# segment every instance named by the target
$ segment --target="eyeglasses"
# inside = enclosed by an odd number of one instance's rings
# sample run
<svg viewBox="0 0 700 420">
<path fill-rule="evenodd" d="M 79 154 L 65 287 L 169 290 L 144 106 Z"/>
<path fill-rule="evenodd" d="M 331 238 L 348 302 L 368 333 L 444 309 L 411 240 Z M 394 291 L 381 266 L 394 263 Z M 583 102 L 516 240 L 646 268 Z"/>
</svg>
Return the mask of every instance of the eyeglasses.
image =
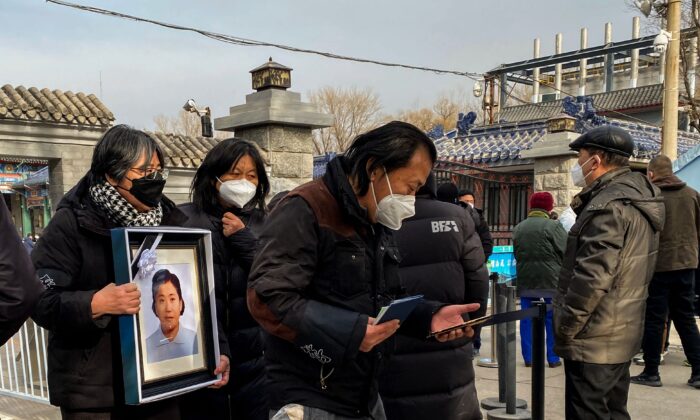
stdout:
<svg viewBox="0 0 700 420">
<path fill-rule="evenodd" d="M 150 168 L 142 169 L 144 168 L 130 168 L 130 169 L 138 172 L 145 175 L 142 178 L 149 180 L 165 180 L 168 178 L 169 170 L 166 168 L 162 169 Z"/>
</svg>

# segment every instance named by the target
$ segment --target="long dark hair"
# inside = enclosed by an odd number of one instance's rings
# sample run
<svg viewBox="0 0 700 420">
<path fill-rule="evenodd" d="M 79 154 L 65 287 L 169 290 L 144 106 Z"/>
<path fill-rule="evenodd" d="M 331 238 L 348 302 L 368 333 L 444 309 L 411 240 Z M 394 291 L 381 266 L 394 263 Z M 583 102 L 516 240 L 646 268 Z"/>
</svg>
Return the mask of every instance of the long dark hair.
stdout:
<svg viewBox="0 0 700 420">
<path fill-rule="evenodd" d="M 362 195 L 367 193 L 370 183 L 370 173 L 375 169 L 384 167 L 387 172 L 406 166 L 415 152 L 421 147 L 426 148 L 433 163 L 437 160 L 437 153 L 433 143 L 427 135 L 413 125 L 403 122 L 393 121 L 361 135 L 356 138 L 347 150 L 345 154 L 346 161 L 350 167 L 350 176 L 356 183 L 359 190 L 357 194 Z M 371 159 L 372 161 L 369 167 L 366 166 Z"/>
<path fill-rule="evenodd" d="M 213 213 L 219 204 L 217 191 L 215 187 L 218 178 L 231 170 L 243 156 L 249 155 L 253 160 L 257 171 L 258 183 L 255 196 L 251 201 L 261 210 L 265 211 L 265 199 L 271 189 L 265 169 L 264 161 L 257 147 L 251 142 L 238 138 L 231 138 L 222 141 L 210 150 L 197 170 L 191 185 L 191 199 L 198 209 L 206 213 Z"/>
</svg>

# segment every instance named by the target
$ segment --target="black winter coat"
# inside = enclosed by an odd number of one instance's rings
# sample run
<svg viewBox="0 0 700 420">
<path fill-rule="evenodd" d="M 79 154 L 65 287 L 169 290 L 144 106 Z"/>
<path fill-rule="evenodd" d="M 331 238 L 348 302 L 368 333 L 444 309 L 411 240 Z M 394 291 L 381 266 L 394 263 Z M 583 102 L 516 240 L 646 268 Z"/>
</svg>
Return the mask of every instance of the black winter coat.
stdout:
<svg viewBox="0 0 700 420">
<path fill-rule="evenodd" d="M 378 400 L 377 377 L 382 359 L 392 346 L 389 339 L 369 352 L 358 351 L 364 337 L 369 316 L 376 316 L 380 308 L 393 298 L 403 296 L 398 275 L 399 254 L 391 232 L 383 226 L 370 224 L 348 181 L 342 156 L 329 162 L 325 176 L 295 189 L 272 211 L 260 236 L 259 251 L 255 259 L 249 280 L 248 305 L 253 315 L 267 332 L 265 357 L 271 389 L 271 408 L 276 410 L 290 402 L 323 409 L 344 416 L 352 417 L 367 416 Z M 398 331 L 424 337 L 429 333 L 432 315 L 440 306 L 426 303 L 418 306 Z"/>
<path fill-rule="evenodd" d="M 228 389 L 232 399 L 231 404 L 233 418 L 250 419 L 268 417 L 267 395 L 263 354 L 263 331 L 248 310 L 246 300 L 247 281 L 257 244 L 257 234 L 261 230 L 265 215 L 262 210 L 256 209 L 245 211 L 238 209 L 229 210 L 241 219 L 246 227 L 227 238 L 223 234 L 223 225 L 221 221 L 225 210 L 217 209 L 214 215 L 201 212 L 192 202 L 178 207 L 189 217 L 184 226 L 210 230 L 212 234 L 214 272 L 217 307 L 217 315 L 220 325 L 220 346 L 231 351 L 221 352 L 230 356 L 231 368 Z"/>
<path fill-rule="evenodd" d="M 482 307 L 471 316 L 481 316 L 485 313 L 488 291 L 488 273 L 485 267 L 485 259 L 480 240 L 471 217 L 462 209 L 457 206 L 432 199 L 428 196 L 419 196 L 416 201 L 416 215 L 406 221 L 395 236 L 403 258 L 400 265 L 400 275 L 402 283 L 409 295 L 422 294 L 428 299 L 452 304 L 479 303 Z M 398 336 L 396 340 L 396 349 L 380 378 L 380 393 L 389 420 L 457 419 L 462 420 L 480 419 L 481 415 L 475 389 L 471 340 L 461 339 L 445 343 Z"/>
<path fill-rule="evenodd" d="M 44 289 L 43 285 L 38 281 L 28 253 L 21 241 L 12 222 L 11 216 L 5 204 L 4 199 L 0 198 L 0 240 L 2 244 L 0 248 L 0 347 L 17 331 L 32 312 L 36 303 Z"/>
<path fill-rule="evenodd" d="M 60 202 L 56 212 L 33 251 L 32 258 L 38 274 L 47 289 L 43 294 L 32 317 L 40 325 L 49 330 L 48 357 L 48 378 L 50 393 L 50 402 L 55 405 L 74 410 L 101 408 L 105 409 L 124 404 L 124 398 L 119 330 L 117 316 L 106 315 L 96 319 L 92 318 L 91 302 L 94 294 L 114 280 L 114 273 L 110 229 L 116 227 L 94 203 L 89 196 L 87 179 L 83 178 Z M 162 225 L 180 226 L 186 217 L 164 196 L 162 203 L 164 213 Z"/>
</svg>

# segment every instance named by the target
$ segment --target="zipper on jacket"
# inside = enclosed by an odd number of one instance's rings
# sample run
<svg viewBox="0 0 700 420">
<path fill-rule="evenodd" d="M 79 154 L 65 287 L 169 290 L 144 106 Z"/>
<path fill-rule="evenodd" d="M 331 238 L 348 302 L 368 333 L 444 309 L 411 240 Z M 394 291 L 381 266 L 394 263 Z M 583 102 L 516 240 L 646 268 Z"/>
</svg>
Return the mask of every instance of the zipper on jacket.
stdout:
<svg viewBox="0 0 700 420">
<path fill-rule="evenodd" d="M 326 390 L 327 388 L 326 380 L 334 373 L 334 368 L 332 368 L 328 374 L 324 376 L 324 364 L 321 365 L 320 374 L 320 385 L 322 390 Z"/>
</svg>

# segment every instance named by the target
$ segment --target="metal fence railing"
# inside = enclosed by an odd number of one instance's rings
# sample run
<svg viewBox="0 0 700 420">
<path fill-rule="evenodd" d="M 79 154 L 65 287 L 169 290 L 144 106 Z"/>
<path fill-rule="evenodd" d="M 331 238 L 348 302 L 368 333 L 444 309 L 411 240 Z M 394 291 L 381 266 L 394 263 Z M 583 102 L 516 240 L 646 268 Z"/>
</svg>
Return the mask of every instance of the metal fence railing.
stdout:
<svg viewBox="0 0 700 420">
<path fill-rule="evenodd" d="M 0 348 L 0 394 L 23 398 L 48 403 L 49 399 L 47 376 L 47 343 L 48 339 L 47 332 L 29 319 L 8 342 Z"/>
</svg>

